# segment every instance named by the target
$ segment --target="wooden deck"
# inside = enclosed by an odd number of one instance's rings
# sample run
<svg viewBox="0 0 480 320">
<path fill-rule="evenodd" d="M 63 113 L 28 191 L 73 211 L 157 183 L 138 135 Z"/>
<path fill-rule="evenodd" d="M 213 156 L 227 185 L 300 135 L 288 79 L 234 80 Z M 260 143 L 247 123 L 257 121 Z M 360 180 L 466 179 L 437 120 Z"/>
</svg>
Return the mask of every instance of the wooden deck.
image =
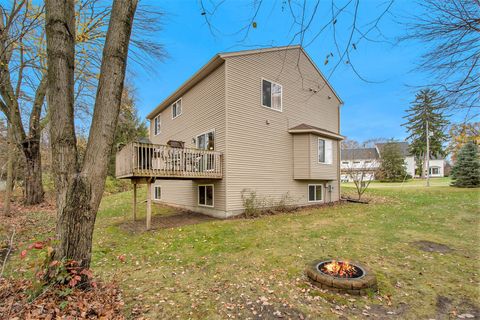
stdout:
<svg viewBox="0 0 480 320">
<path fill-rule="evenodd" d="M 150 178 L 171 179 L 222 179 L 223 173 L 222 153 L 213 151 L 189 148 L 174 148 L 165 145 L 151 144 L 137 142 L 133 142 L 124 146 L 116 155 L 116 177 L 123 179 Z"/>
</svg>

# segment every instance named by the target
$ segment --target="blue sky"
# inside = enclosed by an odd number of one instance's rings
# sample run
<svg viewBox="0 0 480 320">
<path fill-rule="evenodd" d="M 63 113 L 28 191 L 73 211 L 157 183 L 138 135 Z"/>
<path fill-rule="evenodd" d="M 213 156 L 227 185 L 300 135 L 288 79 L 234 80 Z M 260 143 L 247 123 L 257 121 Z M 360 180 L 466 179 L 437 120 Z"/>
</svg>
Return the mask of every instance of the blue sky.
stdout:
<svg viewBox="0 0 480 320">
<path fill-rule="evenodd" d="M 168 58 L 154 66 L 154 72 L 148 72 L 135 66 L 130 66 L 136 75 L 127 80 L 135 85 L 140 115 L 144 117 L 157 105 L 218 52 L 233 51 L 269 46 L 280 46 L 301 41 L 292 37 L 297 29 L 292 27 L 291 16 L 283 1 L 264 1 L 256 17 L 257 28 L 252 28 L 245 39 L 245 32 L 236 32 L 248 24 L 249 19 L 254 15 L 252 1 L 225 1 L 217 10 L 211 19 L 212 25 L 216 28 L 213 35 L 207 26 L 198 1 L 176 1 L 163 1 L 161 8 L 165 13 L 163 30 L 157 34 L 159 42 L 164 44 Z M 358 41 L 359 34 L 354 35 L 353 39 L 358 48 L 352 52 L 351 60 L 360 75 L 372 82 L 362 81 L 347 64 L 340 64 L 329 80 L 345 103 L 342 107 L 341 120 L 341 133 L 349 138 L 361 141 L 379 137 L 404 139 L 406 134 L 402 126 L 404 111 L 413 99 L 417 86 L 428 82 L 428 74 L 414 70 L 420 54 L 423 49 L 420 44 L 410 43 L 397 43 L 396 38 L 403 35 L 404 26 L 398 22 L 419 9 L 413 1 L 397 0 L 391 8 L 390 13 L 384 16 L 379 25 L 380 33 L 372 31 L 371 37 L 382 42 Z M 337 56 L 330 26 L 312 42 L 310 41 L 330 17 L 330 1 L 320 1 L 319 9 L 304 39 L 306 50 L 327 77 L 331 73 Z M 369 28 L 368 23 L 382 12 L 386 4 L 384 0 L 366 0 L 360 2 L 356 24 L 363 32 Z M 348 29 L 353 21 L 353 5 L 338 18 L 336 26 L 339 45 L 346 43 L 349 35 Z M 334 57 L 328 64 L 324 65 L 325 56 L 334 51 Z M 209 0 L 204 0 L 207 10 L 212 10 Z M 311 13 L 315 2 L 308 2 Z M 156 1 L 150 1 L 151 5 L 158 9 Z M 347 2 L 335 1 L 340 5 Z"/>
</svg>

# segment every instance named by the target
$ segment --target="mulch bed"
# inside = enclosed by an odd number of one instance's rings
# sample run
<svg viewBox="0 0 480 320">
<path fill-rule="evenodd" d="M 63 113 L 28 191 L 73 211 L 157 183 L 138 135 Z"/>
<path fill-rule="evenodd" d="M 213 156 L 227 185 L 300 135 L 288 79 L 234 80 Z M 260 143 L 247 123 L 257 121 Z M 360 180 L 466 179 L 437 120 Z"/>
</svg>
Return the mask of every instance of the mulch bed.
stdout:
<svg viewBox="0 0 480 320">
<path fill-rule="evenodd" d="M 189 211 L 182 211 L 178 212 L 180 213 L 169 215 L 153 215 L 151 223 L 152 223 L 151 228 L 152 230 L 159 229 L 164 229 L 180 227 L 187 225 L 191 225 L 213 221 L 218 220 L 218 219 L 198 213 Z M 120 224 L 120 228 L 127 231 L 131 233 L 135 233 L 144 232 L 146 227 L 145 219 L 137 219 L 136 221 L 130 220 Z"/>
<path fill-rule="evenodd" d="M 8 319 L 12 320 L 19 319 L 124 319 L 122 312 L 124 304 L 121 293 L 117 286 L 113 284 L 103 284 L 99 283 L 96 288 L 92 288 L 88 290 L 73 289 L 66 291 L 71 288 L 64 286 L 57 286 L 51 287 L 33 299 L 28 294 L 32 289 L 32 283 L 27 280 L 4 279 L 4 278 L 0 280 L 0 319 Z M 68 291 L 68 295 L 61 295 Z"/>
</svg>

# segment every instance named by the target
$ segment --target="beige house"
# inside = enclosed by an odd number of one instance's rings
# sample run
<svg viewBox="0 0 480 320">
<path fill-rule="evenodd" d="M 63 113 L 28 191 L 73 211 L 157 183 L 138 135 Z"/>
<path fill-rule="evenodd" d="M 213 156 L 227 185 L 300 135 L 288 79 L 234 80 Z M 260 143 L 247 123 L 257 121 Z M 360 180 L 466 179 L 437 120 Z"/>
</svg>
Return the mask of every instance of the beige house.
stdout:
<svg viewBox="0 0 480 320">
<path fill-rule="evenodd" d="M 339 201 L 340 153 L 339 142 L 343 138 L 339 133 L 341 100 L 303 49 L 298 46 L 291 46 L 217 54 L 204 66 L 150 113 L 147 117 L 150 121 L 150 144 L 136 143 L 125 146 L 117 156 L 117 176 L 139 183 L 145 182 L 150 185 L 152 200 L 222 218 L 226 218 L 243 212 L 242 191 L 251 191 L 274 202 L 287 195 L 297 205 L 307 205 Z"/>
</svg>

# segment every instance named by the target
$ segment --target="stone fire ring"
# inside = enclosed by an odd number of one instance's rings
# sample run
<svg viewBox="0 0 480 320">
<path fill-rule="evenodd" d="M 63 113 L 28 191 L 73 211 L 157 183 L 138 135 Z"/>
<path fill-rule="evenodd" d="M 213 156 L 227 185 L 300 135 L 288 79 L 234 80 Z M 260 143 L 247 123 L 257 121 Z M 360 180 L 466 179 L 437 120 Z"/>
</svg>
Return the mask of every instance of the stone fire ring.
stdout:
<svg viewBox="0 0 480 320">
<path fill-rule="evenodd" d="M 367 295 L 369 291 L 377 291 L 377 280 L 375 274 L 366 266 L 354 261 L 348 261 L 353 265 L 362 270 L 364 274 L 360 277 L 356 278 L 341 278 L 332 276 L 324 273 L 319 270 L 318 266 L 326 261 L 331 261 L 328 259 L 323 260 L 318 260 L 308 265 L 305 271 L 310 281 L 316 286 L 322 289 L 326 289 L 333 292 L 342 293 L 347 293 L 353 295 Z M 344 261 L 346 260 L 339 259 L 336 261 Z"/>
</svg>

